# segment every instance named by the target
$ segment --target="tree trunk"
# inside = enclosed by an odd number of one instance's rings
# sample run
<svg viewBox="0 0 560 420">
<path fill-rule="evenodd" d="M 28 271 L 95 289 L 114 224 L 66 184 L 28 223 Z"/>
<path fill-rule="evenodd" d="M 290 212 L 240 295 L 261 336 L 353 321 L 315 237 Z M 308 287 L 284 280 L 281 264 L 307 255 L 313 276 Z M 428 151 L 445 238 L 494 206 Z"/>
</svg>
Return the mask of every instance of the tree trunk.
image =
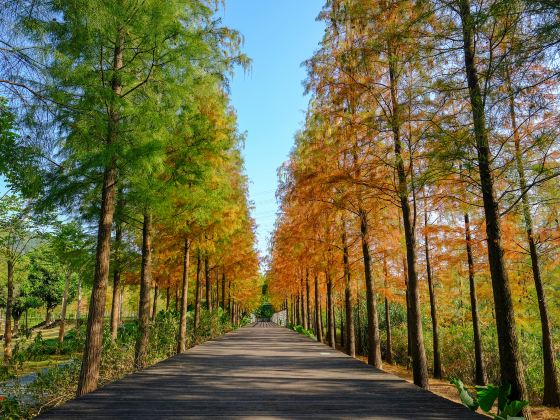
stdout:
<svg viewBox="0 0 560 420">
<path fill-rule="evenodd" d="M 367 240 L 368 236 L 368 230 L 367 215 L 364 210 L 360 210 L 360 218 L 361 241 L 364 265 L 364 271 L 366 287 L 367 318 L 368 324 L 368 364 L 380 369 L 382 368 L 381 348 L 380 341 L 379 325 L 377 309 L 377 300 L 374 282 L 371 270 L 371 259 Z"/>
<path fill-rule="evenodd" d="M 210 273 L 209 260 L 207 255 L 204 259 L 205 281 L 206 305 L 209 312 L 212 312 L 212 297 L 211 288 Z"/>
<path fill-rule="evenodd" d="M 325 328 L 323 314 L 323 310 L 322 304 L 323 306 L 323 302 L 322 297 L 319 302 L 319 321 L 320 325 L 319 325 L 321 336 L 321 342 L 326 342 L 325 335 Z"/>
<path fill-rule="evenodd" d="M 123 323 L 123 309 L 125 297 L 126 285 L 122 283 L 120 288 L 119 295 L 119 300 L 118 321 L 118 326 L 121 326 Z"/>
<path fill-rule="evenodd" d="M 296 295 L 294 304 L 295 306 L 295 324 L 297 325 L 301 325 L 300 322 L 300 310 L 299 295 L 299 291 L 297 295 Z"/>
<path fill-rule="evenodd" d="M 331 348 L 336 348 L 336 335 L 335 331 L 336 327 L 335 322 L 335 314 L 333 296 L 333 291 L 332 278 L 329 272 L 326 273 L 327 283 L 327 327 L 328 332 L 327 333 L 328 343 Z"/>
<path fill-rule="evenodd" d="M 402 262 L 405 291 L 406 314 L 407 320 L 407 354 L 410 359 L 412 356 L 412 345 L 411 330 L 410 326 L 411 324 L 410 309 L 408 291 L 408 272 L 406 258 L 403 254 Z"/>
<path fill-rule="evenodd" d="M 46 308 L 45 325 L 48 326 L 53 323 L 52 317 L 52 313 L 54 308 L 52 307 L 47 306 Z"/>
<path fill-rule="evenodd" d="M 18 335 L 19 331 L 19 323 L 21 315 L 21 314 L 16 316 L 14 313 L 13 320 L 13 335 L 16 336 Z"/>
<path fill-rule="evenodd" d="M 301 283 L 300 300 L 301 308 L 302 324 L 305 329 L 309 328 L 308 321 L 307 310 L 306 312 L 307 306 L 305 302 L 305 286 L 304 281 L 302 276 Z"/>
<path fill-rule="evenodd" d="M 501 240 L 501 230 L 498 203 L 495 195 L 494 186 L 490 164 L 491 159 L 486 125 L 484 104 L 477 74 L 473 32 L 474 20 L 470 13 L 470 0 L 459 0 L 459 12 L 462 25 L 465 69 L 469 90 L 478 160 L 479 172 L 485 214 L 488 251 L 488 255 L 494 299 L 500 359 L 501 383 L 511 383 L 511 389 L 510 400 L 528 400 L 528 395 L 524 375 L 524 371 L 519 350 L 513 305 L 509 281 L 505 265 Z M 528 417 L 530 412 L 524 409 L 524 415 Z"/>
<path fill-rule="evenodd" d="M 201 273 L 201 261 L 200 250 L 197 250 L 197 269 L 196 273 L 195 296 L 194 320 L 195 332 L 200 323 L 201 296 L 201 281 L 200 277 Z"/>
<path fill-rule="evenodd" d="M 356 337 L 356 354 L 360 355 L 364 354 L 363 349 L 362 331 L 361 312 L 361 295 L 359 291 L 357 292 L 356 301 L 355 308 L 356 308 L 354 321 L 355 319 Z"/>
<path fill-rule="evenodd" d="M 432 274 L 430 258 L 428 234 L 426 230 L 428 221 L 427 213 L 427 209 L 424 207 L 424 225 L 425 229 L 424 234 L 424 242 L 426 265 L 430 304 L 430 311 L 432 323 L 433 347 L 433 378 L 442 379 L 442 373 L 441 358 L 439 346 L 439 334 L 437 313 L 436 308 L 437 306 Z"/>
<path fill-rule="evenodd" d="M 7 290 L 6 309 L 5 316 L 4 339 L 4 364 L 6 365 L 10 362 L 12 354 L 11 344 L 12 338 L 12 312 L 14 300 L 14 261 L 8 258 L 7 263 Z"/>
<path fill-rule="evenodd" d="M 340 313 L 341 317 L 340 322 L 340 345 L 346 349 L 346 342 L 344 334 L 345 329 L 344 322 L 345 310 L 344 308 L 346 307 L 342 307 Z"/>
<path fill-rule="evenodd" d="M 386 359 L 387 363 L 391 364 L 393 363 L 392 354 L 392 340 L 391 323 L 390 312 L 389 301 L 386 294 L 385 299 L 385 312 L 386 334 Z M 384 280 L 384 286 L 387 291 L 388 289 L 388 272 L 386 255 L 384 253 L 383 258 Z"/>
<path fill-rule="evenodd" d="M 346 237 L 346 227 L 343 226 L 342 240 L 343 250 L 343 261 L 345 284 L 345 312 L 346 316 L 345 325 L 346 329 L 345 334 L 345 352 L 352 357 L 355 357 L 355 337 L 354 324 L 352 310 L 352 300 L 351 279 L 348 247 Z"/>
<path fill-rule="evenodd" d="M 543 405 L 560 407 L 560 390 L 556 368 L 554 348 L 552 342 L 552 337 L 548 312 L 547 303 L 540 270 L 538 253 L 533 232 L 533 224 L 530 207 L 529 198 L 527 192 L 527 183 L 525 175 L 519 134 L 516 117 L 514 94 L 508 71 L 507 76 L 507 80 L 509 95 L 509 104 L 515 151 L 516 166 L 519 180 L 519 185 L 522 196 L 521 202 L 529 248 L 533 278 L 537 295 L 541 325 L 543 354 L 544 382 Z"/>
<path fill-rule="evenodd" d="M 224 311 L 225 311 L 225 299 L 226 281 L 226 277 L 225 270 L 222 266 L 222 271 L 221 290 L 221 306 Z"/>
<path fill-rule="evenodd" d="M 80 336 L 80 332 L 81 328 L 80 329 L 81 319 L 81 308 L 82 296 L 81 279 L 81 275 L 79 275 L 78 278 L 77 292 L 76 313 L 76 328 L 77 336 Z"/>
<path fill-rule="evenodd" d="M 179 284 L 177 283 L 175 287 L 175 312 L 179 312 Z"/>
<path fill-rule="evenodd" d="M 113 252 L 114 271 L 113 274 L 113 287 L 112 300 L 110 324 L 110 329 L 111 339 L 114 343 L 117 337 L 119 322 L 119 316 L 118 311 L 120 299 L 120 287 L 121 271 L 120 266 L 122 243 L 123 227 L 120 215 L 122 213 L 124 205 L 122 196 L 123 192 L 119 191 L 118 193 L 116 214 L 118 218 L 116 221 L 115 232 L 115 248 Z"/>
<path fill-rule="evenodd" d="M 165 308 L 166 312 L 168 312 L 170 307 L 170 286 L 167 286 L 166 289 L 166 304 Z"/>
<path fill-rule="evenodd" d="M 182 353 L 186 351 L 187 343 L 187 333 L 186 329 L 187 325 L 188 293 L 188 274 L 190 259 L 190 242 L 188 238 L 185 239 L 183 254 L 183 269 L 182 282 L 181 305 L 180 321 L 177 353 Z"/>
<path fill-rule="evenodd" d="M 117 180 L 116 165 L 116 158 L 112 157 L 104 171 L 97 242 L 95 270 L 86 331 L 86 337 L 77 391 L 78 396 L 86 394 L 97 388 L 101 358 L 103 327 L 107 285 L 108 281 L 111 240 L 111 233 L 114 211 L 116 184 Z M 113 58 L 113 65 L 114 75 L 112 81 L 112 90 L 115 96 L 121 96 L 122 88 L 119 72 L 123 66 L 124 36 L 124 28 L 119 28 L 117 33 Z M 109 114 L 107 144 L 109 150 L 117 139 L 117 133 L 120 116 L 114 103 L 109 103 Z"/>
<path fill-rule="evenodd" d="M 323 342 L 323 337 L 321 323 L 321 317 L 322 317 L 320 305 L 319 282 L 318 276 L 316 273 L 315 278 L 315 315 L 316 333 L 317 341 Z"/>
<path fill-rule="evenodd" d="M 159 291 L 159 289 L 158 285 L 155 285 L 154 290 L 153 301 L 151 317 L 151 320 L 154 320 L 157 314 L 157 303 Z"/>
<path fill-rule="evenodd" d="M 228 291 L 227 306 L 228 312 L 230 311 L 231 303 L 231 281 L 228 281 Z"/>
<path fill-rule="evenodd" d="M 413 378 L 416 385 L 426 389 L 429 387 L 427 363 L 424 345 L 418 280 L 416 268 L 416 244 L 414 215 L 411 211 L 408 195 L 408 187 L 407 176 L 401 152 L 402 147 L 400 133 L 400 107 L 398 102 L 397 85 L 397 72 L 395 68 L 394 51 L 390 41 L 388 47 L 389 76 L 392 112 L 391 125 L 393 135 L 397 174 L 398 178 L 398 191 L 403 219 L 403 223 L 406 246 L 408 277 L 409 323 L 413 369 Z"/>
<path fill-rule="evenodd" d="M 140 295 L 138 316 L 139 324 L 139 336 L 136 343 L 135 360 L 135 369 L 143 369 L 147 363 L 146 359 L 149 335 L 150 299 L 150 287 L 152 278 L 151 274 L 152 254 L 152 214 L 147 208 L 144 213 L 143 232 L 142 257 L 140 287 Z"/>
<path fill-rule="evenodd" d="M 307 326 L 308 330 L 313 328 L 311 309 L 310 292 L 309 278 L 309 274 L 307 270 L 306 273 L 305 282 L 306 304 L 306 316 Z"/>
<path fill-rule="evenodd" d="M 113 291 L 112 298 L 111 317 L 110 321 L 111 331 L 111 340 L 115 341 L 117 337 L 118 328 L 119 324 L 119 314 L 120 292 L 120 279 L 121 275 L 120 271 L 116 266 L 113 276 Z"/>
<path fill-rule="evenodd" d="M 471 246 L 470 224 L 468 212 L 464 214 L 466 247 L 469 277 L 470 295 L 471 310 L 473 329 L 475 357 L 475 383 L 482 386 L 487 384 L 487 378 L 485 366 L 483 358 L 481 334 L 476 291 L 476 287 L 474 273 L 474 264 Z"/>
<path fill-rule="evenodd" d="M 68 271 L 66 275 L 65 284 L 63 295 L 61 312 L 61 316 L 59 330 L 58 341 L 59 345 L 63 344 L 65 332 L 66 313 L 67 311 L 68 297 L 70 281 L 72 272 Z"/>
</svg>

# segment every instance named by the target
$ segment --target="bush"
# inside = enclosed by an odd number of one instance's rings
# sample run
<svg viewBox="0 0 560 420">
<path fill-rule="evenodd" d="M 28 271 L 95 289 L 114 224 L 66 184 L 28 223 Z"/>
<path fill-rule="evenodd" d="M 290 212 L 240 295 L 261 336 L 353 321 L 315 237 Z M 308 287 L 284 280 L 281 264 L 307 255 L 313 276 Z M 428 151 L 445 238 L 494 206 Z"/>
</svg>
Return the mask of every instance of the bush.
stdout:
<svg viewBox="0 0 560 420">
<path fill-rule="evenodd" d="M 289 328 L 299 333 L 300 334 L 307 336 L 307 337 L 315 339 L 314 331 L 310 329 L 305 329 L 303 326 L 299 325 L 289 324 L 288 327 Z"/>
<path fill-rule="evenodd" d="M 9 387 L 3 386 L 2 392 L 8 396 L 0 404 L 0 418 L 13 419 L 29 418 L 47 408 L 59 405 L 75 396 L 81 363 L 80 352 L 84 345 L 85 330 L 77 333 L 73 331 L 66 336 L 63 346 L 59 346 L 56 339 L 44 340 L 40 334 L 20 349 L 17 344 L 14 350 L 13 365 L 1 372 L 4 380 L 15 377 L 16 365 L 20 367 L 25 360 L 47 360 L 51 354 L 64 354 L 75 357 L 69 362 L 41 371 L 33 382 L 26 386 L 21 386 L 17 380 Z M 110 338 L 110 332 L 107 324 L 104 330 L 99 385 L 103 386 L 133 372 L 136 340 L 138 336 L 138 322 L 125 322 L 119 329 L 117 338 L 114 343 Z M 177 338 L 179 326 L 179 314 L 175 312 L 167 312 L 161 311 L 150 324 L 150 329 L 147 358 L 148 364 L 153 364 L 176 354 Z M 220 308 L 211 313 L 202 309 L 199 327 L 194 333 L 194 319 L 193 312 L 187 313 L 187 346 L 190 347 L 216 337 L 235 328 L 230 324 L 228 315 Z M 248 317 L 241 322 L 251 322 Z"/>
</svg>

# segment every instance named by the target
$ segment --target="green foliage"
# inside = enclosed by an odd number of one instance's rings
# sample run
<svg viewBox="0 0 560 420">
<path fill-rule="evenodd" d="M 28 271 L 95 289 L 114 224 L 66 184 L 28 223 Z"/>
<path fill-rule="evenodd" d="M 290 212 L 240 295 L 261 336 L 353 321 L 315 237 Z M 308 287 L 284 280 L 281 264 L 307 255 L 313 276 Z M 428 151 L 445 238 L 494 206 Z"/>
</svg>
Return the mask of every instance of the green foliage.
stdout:
<svg viewBox="0 0 560 420">
<path fill-rule="evenodd" d="M 17 378 L 14 373 L 27 360 L 48 360 L 49 356 L 56 354 L 66 355 L 72 359 L 55 367 L 42 370 L 30 385 L 23 387 L 0 388 L 8 397 L 2 403 L 0 410 L 0 418 L 28 418 L 32 415 L 36 415 L 39 408 L 53 406 L 74 397 L 81 364 L 79 352 L 83 349 L 85 333 L 85 325 L 78 335 L 75 329 L 66 335 L 63 346 L 59 347 L 56 339 L 45 339 L 39 334 L 31 341 L 22 346 L 16 346 L 12 360 L 13 365 L 2 375 L 4 380 Z M 100 379 L 100 385 L 109 383 L 133 372 L 135 347 L 139 331 L 137 321 L 125 322 L 118 330 L 118 336 L 115 342 L 111 341 L 108 326 L 104 330 Z M 176 354 L 179 313 L 160 311 L 150 325 L 150 330 L 147 361 L 150 365 Z M 205 310 L 201 312 L 200 326 L 194 333 L 193 312 L 187 314 L 188 347 L 207 341 L 233 329 L 228 316 L 222 309 L 218 308 L 211 313 Z"/>
<path fill-rule="evenodd" d="M 77 354 L 82 350 L 84 343 L 84 334 L 77 335 L 75 331 L 72 331 L 66 335 L 62 344 L 59 343 L 57 339 L 43 339 L 41 332 L 39 332 L 29 344 L 21 349 L 15 357 L 20 357 L 25 361 L 29 360 L 34 361 L 47 360 L 51 356 L 56 354 L 72 356 Z"/>
<path fill-rule="evenodd" d="M 26 419 L 30 417 L 29 413 L 20 403 L 17 398 L 9 396 L 11 397 L 0 397 L 0 414 L 2 415 L 2 419 L 11 420 L 15 420 Z"/>
<path fill-rule="evenodd" d="M 521 419 L 524 417 L 516 417 L 528 403 L 527 401 L 509 400 L 508 398 L 511 391 L 511 384 L 505 384 L 498 387 L 491 385 L 475 387 L 476 395 L 472 395 L 465 387 L 461 380 L 454 379 L 450 382 L 457 388 L 462 404 L 474 411 L 479 408 L 488 414 L 492 415 L 495 420 Z M 497 402 L 497 414 L 491 413 L 492 409 Z"/>
<path fill-rule="evenodd" d="M 476 411 L 479 407 L 479 403 L 475 396 L 471 395 L 471 394 L 465 387 L 462 381 L 458 379 L 454 379 L 450 382 L 457 388 L 462 403 L 471 410 Z"/>
<path fill-rule="evenodd" d="M 273 306 L 269 303 L 265 302 L 261 304 L 261 305 L 255 312 L 255 316 L 258 318 L 270 319 L 273 315 L 274 314 L 274 310 Z"/>
<path fill-rule="evenodd" d="M 38 162 L 39 158 L 37 151 L 35 147 L 25 142 L 15 133 L 14 126 L 14 116 L 7 106 L 4 98 L 0 98 L 0 173 L 3 177 L 6 184 L 9 189 L 20 192 L 25 196 L 34 196 L 39 192 L 41 184 L 41 173 Z"/>
<path fill-rule="evenodd" d="M 314 333 L 314 331 L 310 329 L 306 329 L 302 326 L 300 325 L 288 324 L 288 328 L 289 328 L 297 332 L 310 338 L 315 338 Z"/>
<path fill-rule="evenodd" d="M 43 302 L 48 309 L 52 309 L 61 303 L 63 296 L 67 271 L 50 244 L 44 243 L 32 251 L 29 255 L 29 273 L 28 277 L 29 287 L 29 295 L 38 299 Z M 71 294 L 72 296 L 76 288 L 71 288 Z"/>
</svg>

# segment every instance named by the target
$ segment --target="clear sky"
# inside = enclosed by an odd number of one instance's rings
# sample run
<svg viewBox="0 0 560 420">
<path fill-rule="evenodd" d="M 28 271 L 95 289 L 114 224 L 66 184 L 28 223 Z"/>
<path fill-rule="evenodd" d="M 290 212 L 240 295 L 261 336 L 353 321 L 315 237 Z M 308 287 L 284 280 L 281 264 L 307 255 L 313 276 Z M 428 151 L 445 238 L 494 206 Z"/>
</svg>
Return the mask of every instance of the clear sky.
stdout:
<svg viewBox="0 0 560 420">
<path fill-rule="evenodd" d="M 250 181 L 249 187 L 250 197 L 255 206 L 253 215 L 258 225 L 258 238 L 261 254 L 266 255 L 269 236 L 273 229 L 277 207 L 275 196 L 277 184 L 277 169 L 286 159 L 293 144 L 293 135 L 301 126 L 309 98 L 304 96 L 302 83 L 306 76 L 306 69 L 300 64 L 311 57 L 323 35 L 324 24 L 316 21 L 324 0 L 226 0 L 226 7 L 223 13 L 223 21 L 226 26 L 239 30 L 245 37 L 244 51 L 252 60 L 252 71 L 246 75 L 240 70 L 232 80 L 231 89 L 232 104 L 237 109 L 239 130 L 248 133 L 244 151 L 246 171 Z"/>
</svg>

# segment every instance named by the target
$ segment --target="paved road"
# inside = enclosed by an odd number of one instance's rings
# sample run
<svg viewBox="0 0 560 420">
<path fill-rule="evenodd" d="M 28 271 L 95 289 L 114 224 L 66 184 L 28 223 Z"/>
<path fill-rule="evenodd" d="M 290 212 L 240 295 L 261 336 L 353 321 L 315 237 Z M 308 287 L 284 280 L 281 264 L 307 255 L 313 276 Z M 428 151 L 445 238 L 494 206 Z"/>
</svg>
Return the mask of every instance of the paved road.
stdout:
<svg viewBox="0 0 560 420">
<path fill-rule="evenodd" d="M 44 414 L 43 419 L 168 419 L 213 417 L 224 418 L 318 418 L 427 419 L 482 419 L 462 406 L 423 390 L 395 376 L 378 370 L 287 329 L 268 324 L 260 324 L 239 329 L 213 341 L 194 347 L 184 354 L 176 356 Z"/>
</svg>

